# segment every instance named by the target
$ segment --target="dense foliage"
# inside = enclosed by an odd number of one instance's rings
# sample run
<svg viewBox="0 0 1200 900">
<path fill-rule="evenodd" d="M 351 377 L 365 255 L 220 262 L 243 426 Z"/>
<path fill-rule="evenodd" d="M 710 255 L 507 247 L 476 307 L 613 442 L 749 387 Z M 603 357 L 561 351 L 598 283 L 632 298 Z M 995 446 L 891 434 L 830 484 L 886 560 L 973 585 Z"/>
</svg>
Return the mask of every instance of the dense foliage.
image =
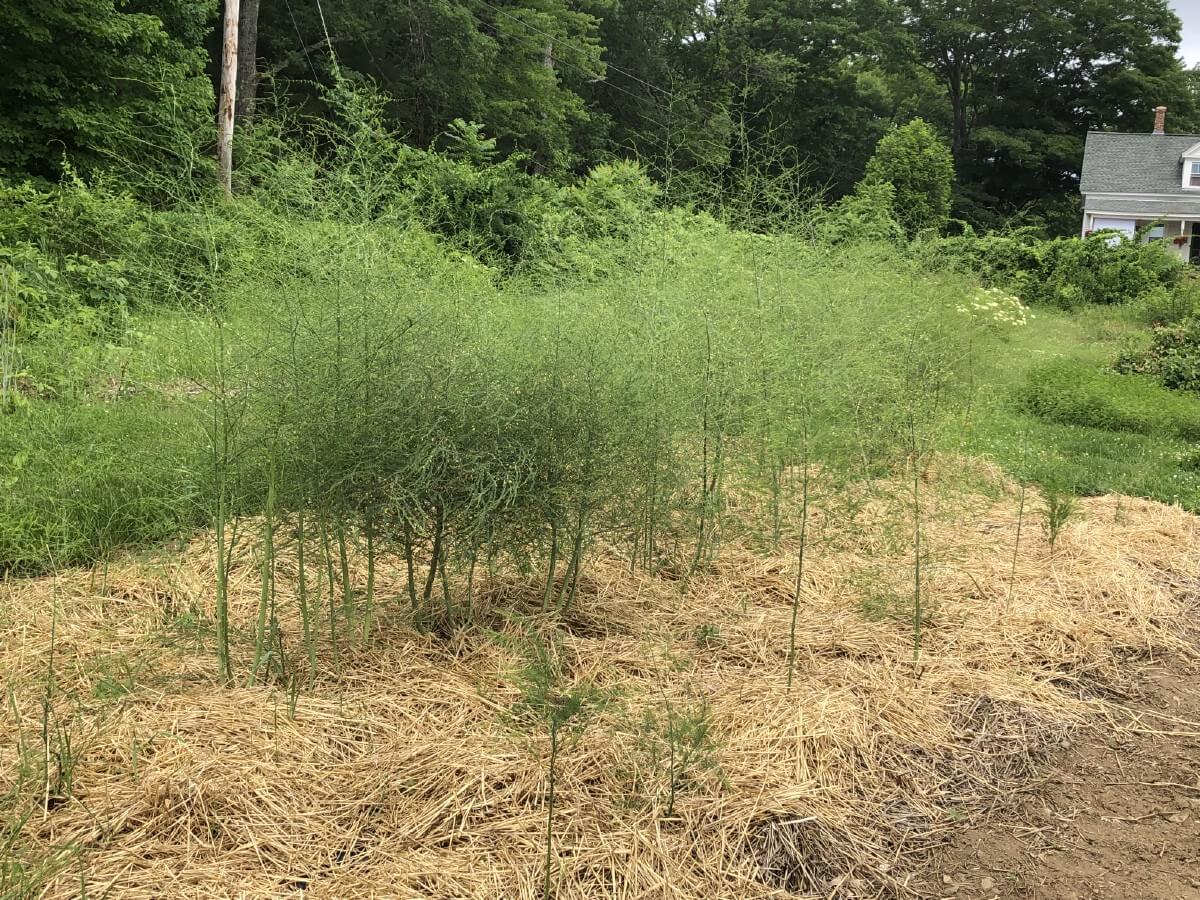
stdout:
<svg viewBox="0 0 1200 900">
<path fill-rule="evenodd" d="M 120 4 L 109 0 L 49 0 L 36 3 L 6 3 L 0 6 L 0 176 L 57 178 L 66 160 L 82 170 L 93 170 L 120 156 L 132 155 L 162 164 L 170 157 L 166 134 L 182 126 L 198 128 L 211 120 L 213 90 L 204 74 L 207 55 L 203 44 L 214 19 L 217 4 L 203 0 L 139 0 Z"/>
<path fill-rule="evenodd" d="M 893 201 L 896 218 L 911 236 L 929 228 L 939 232 L 949 220 L 954 173 L 953 161 L 948 148 L 926 123 L 919 118 L 884 136 L 866 167 L 866 181 L 893 185 L 895 192 Z"/>
<path fill-rule="evenodd" d="M 930 242 L 921 249 L 935 266 L 951 264 L 979 274 L 986 281 L 1011 290 L 1028 302 L 1052 305 L 1067 309 L 1086 304 L 1126 304 L 1160 294 L 1170 297 L 1181 287 L 1185 273 L 1177 258 L 1158 242 L 1143 242 L 1112 234 L 1097 234 L 1082 240 L 1067 238 L 1040 240 L 1029 231 L 978 236 L 972 232 Z"/>
<path fill-rule="evenodd" d="M 715 184 L 729 190 L 748 166 L 788 176 L 792 199 L 821 191 L 834 200 L 853 191 L 879 139 L 918 116 L 949 144 L 958 178 L 952 198 L 955 216 L 989 227 L 1020 213 L 1051 233 L 1074 230 L 1075 190 L 1085 132 L 1092 127 L 1149 130 L 1153 106 L 1167 104 L 1173 132 L 1199 127 L 1194 78 L 1178 60 L 1179 21 L 1164 0 L 1101 0 L 1083 5 L 926 0 L 728 0 L 700 5 L 651 0 L 589 3 L 421 0 L 404 4 L 351 0 L 327 8 L 265 0 L 244 4 L 241 40 L 251 59 L 239 72 L 239 153 L 256 142 L 251 115 L 284 106 L 319 110 L 338 81 L 372 82 L 393 100 L 382 109 L 384 123 L 417 149 L 453 149 L 456 123 L 480 123 L 494 142 L 490 151 L 524 172 L 565 179 L 616 157 L 636 157 L 666 185 L 670 200 L 706 202 Z M 143 168 L 180 166 L 179 135 L 211 132 L 212 83 L 218 68 L 217 5 L 203 0 L 88 0 L 5 6 L 0 20 L 0 176 L 58 178 L 66 161 L 83 175 L 134 156 Z M 932 221 L 942 218 L 944 163 L 938 162 Z M 905 187 L 897 208 L 909 210 Z"/>
<path fill-rule="evenodd" d="M 1192 316 L 1176 323 L 1159 325 L 1154 328 L 1152 341 L 1149 347 L 1144 349 L 1132 349 L 1122 354 L 1118 359 L 1115 367 L 1118 371 L 1152 376 L 1167 388 L 1200 392 L 1200 317 Z"/>
</svg>

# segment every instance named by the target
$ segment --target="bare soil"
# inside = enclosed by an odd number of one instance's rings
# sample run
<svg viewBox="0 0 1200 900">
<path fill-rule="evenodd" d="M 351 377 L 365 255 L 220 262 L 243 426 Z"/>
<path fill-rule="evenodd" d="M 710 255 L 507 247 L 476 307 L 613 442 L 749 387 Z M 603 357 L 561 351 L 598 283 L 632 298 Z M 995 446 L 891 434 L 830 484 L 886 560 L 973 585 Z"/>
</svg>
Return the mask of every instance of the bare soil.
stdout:
<svg viewBox="0 0 1200 900">
<path fill-rule="evenodd" d="M 1022 900 L 1181 900 L 1200 897 L 1200 665 L 1175 659 L 1151 666 L 1120 704 L 1125 712 L 1105 726 L 1079 732 L 1049 759 L 1045 779 L 990 813 L 986 822 L 955 835 L 936 857 L 928 895 L 959 900 L 1018 898 Z"/>
</svg>

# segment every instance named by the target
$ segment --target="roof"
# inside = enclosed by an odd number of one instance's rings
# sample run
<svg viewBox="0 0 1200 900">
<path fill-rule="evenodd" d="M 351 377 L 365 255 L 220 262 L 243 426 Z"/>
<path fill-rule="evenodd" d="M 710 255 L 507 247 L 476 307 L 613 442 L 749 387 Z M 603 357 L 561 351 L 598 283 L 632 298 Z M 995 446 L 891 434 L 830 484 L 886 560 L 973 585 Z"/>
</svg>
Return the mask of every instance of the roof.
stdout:
<svg viewBox="0 0 1200 900">
<path fill-rule="evenodd" d="M 1087 135 L 1079 190 L 1085 194 L 1104 193 L 1176 194 L 1190 196 L 1182 187 L 1181 154 L 1200 142 L 1199 134 L 1163 135 L 1140 133 L 1092 132 Z"/>
<path fill-rule="evenodd" d="M 1144 220 L 1151 220 L 1166 217 L 1181 217 L 1200 220 L 1200 195 L 1195 195 L 1176 198 L 1144 199 L 1106 194 L 1085 196 L 1084 212 L 1100 215 L 1112 214 L 1118 216 L 1125 215 Z"/>
</svg>

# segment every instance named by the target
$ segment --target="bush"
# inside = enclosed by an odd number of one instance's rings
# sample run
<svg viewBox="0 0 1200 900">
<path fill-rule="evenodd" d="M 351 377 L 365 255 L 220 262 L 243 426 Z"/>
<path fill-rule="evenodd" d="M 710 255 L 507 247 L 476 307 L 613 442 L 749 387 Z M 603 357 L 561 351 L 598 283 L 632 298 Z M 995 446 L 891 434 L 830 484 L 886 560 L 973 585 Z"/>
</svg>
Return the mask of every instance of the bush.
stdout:
<svg viewBox="0 0 1200 900">
<path fill-rule="evenodd" d="M 1200 399 L 1173 393 L 1146 377 L 1105 372 L 1071 360 L 1061 360 L 1038 367 L 1029 372 L 1025 382 L 1017 391 L 1018 402 L 1025 410 L 1047 421 L 1117 431 L 1173 436 L 1188 440 L 1200 439 Z"/>
<path fill-rule="evenodd" d="M 1144 350 L 1130 350 L 1121 354 L 1114 365 L 1115 371 L 1150 376 L 1167 388 L 1200 392 L 1200 317 L 1193 317 L 1174 324 L 1154 327 L 1151 346 Z"/>
<path fill-rule="evenodd" d="M 1141 293 L 1133 303 L 1133 312 L 1139 320 L 1150 326 L 1171 325 L 1200 314 L 1200 278 L 1188 271 L 1173 290 L 1160 283 L 1153 285 Z"/>
<path fill-rule="evenodd" d="M 978 236 L 971 232 L 930 242 L 918 247 L 920 258 L 931 268 L 950 267 L 960 271 L 978 273 L 986 284 L 1002 287 L 1020 296 L 1025 302 L 1052 305 L 1068 310 L 1084 304 L 1130 304 L 1141 299 L 1148 303 L 1172 303 L 1179 290 L 1192 290 L 1180 262 L 1157 242 L 1143 243 L 1111 234 L 1096 234 L 1085 239 L 1061 238 L 1042 242 L 1029 229 L 1010 234 Z"/>
<path fill-rule="evenodd" d="M 927 123 L 918 118 L 884 136 L 880 141 L 866 168 L 865 182 L 872 184 L 891 184 L 895 190 L 894 205 L 896 218 L 910 237 L 926 229 L 940 231 L 949 221 L 951 194 L 955 176 L 953 159 L 949 148 Z"/>
<path fill-rule="evenodd" d="M 578 184 L 560 188 L 548 199 L 536 242 L 527 247 L 523 267 L 529 271 L 571 275 L 584 278 L 612 273 L 635 264 L 639 249 L 631 244 L 638 234 L 652 225 L 657 229 L 670 229 L 678 219 L 670 213 L 661 213 L 655 208 L 662 191 L 637 163 L 624 161 L 596 166 Z"/>
<path fill-rule="evenodd" d="M 1146 243 L 1100 234 L 1081 240 L 1063 238 L 1041 244 L 1041 266 L 1027 282 L 1030 299 L 1070 309 L 1082 303 L 1115 304 L 1131 303 L 1152 286 L 1160 286 L 1168 290 L 1176 290 L 1184 272 L 1178 261 L 1157 242 Z"/>
<path fill-rule="evenodd" d="M 821 239 L 834 246 L 843 244 L 870 243 L 896 245 L 903 241 L 904 233 L 895 215 L 896 189 L 888 182 L 863 182 L 858 185 L 853 193 L 844 197 L 827 210 L 818 223 L 818 234 Z"/>
</svg>

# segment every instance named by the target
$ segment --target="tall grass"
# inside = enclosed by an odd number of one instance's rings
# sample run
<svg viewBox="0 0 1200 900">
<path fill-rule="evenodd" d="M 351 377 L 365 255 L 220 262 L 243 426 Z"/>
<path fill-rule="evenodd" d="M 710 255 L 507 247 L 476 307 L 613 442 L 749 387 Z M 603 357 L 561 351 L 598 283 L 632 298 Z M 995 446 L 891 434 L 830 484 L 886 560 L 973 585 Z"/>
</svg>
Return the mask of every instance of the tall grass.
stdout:
<svg viewBox="0 0 1200 900">
<path fill-rule="evenodd" d="M 215 555 L 216 657 L 223 678 L 236 678 L 228 580 L 242 541 L 259 529 L 261 603 L 251 627 L 250 677 L 288 678 L 279 645 L 273 559 L 285 544 L 294 543 L 299 571 L 297 602 L 309 678 L 315 673 L 324 629 L 332 657 L 370 632 L 377 609 L 375 566 L 384 555 L 403 560 L 403 595 L 415 628 L 446 633 L 473 619 L 478 580 L 502 566 L 528 574 L 546 615 L 569 616 L 586 591 L 589 557 L 599 548 L 625 554 L 629 567 L 687 580 L 707 576 L 731 538 L 744 531 L 774 547 L 796 546 L 797 577 L 791 613 L 801 616 L 810 513 L 846 481 L 907 474 L 912 485 L 916 568 L 920 568 L 920 473 L 946 419 L 966 407 L 970 354 L 982 344 L 973 321 L 952 312 L 970 286 L 963 277 L 927 275 L 893 249 L 871 245 L 826 246 L 815 241 L 803 216 L 785 216 L 771 236 L 737 229 L 708 215 L 661 210 L 623 224 L 623 239 L 571 245 L 594 262 L 588 268 L 527 265 L 501 272 L 431 236 L 390 193 L 400 165 L 370 108 L 351 105 L 346 127 L 329 137 L 333 155 L 303 167 L 293 155 L 269 170 L 271 191 L 224 205 L 192 203 L 184 255 L 200 311 L 159 324 L 130 351 L 141 399 L 106 404 L 112 434 L 141 426 L 135 409 L 172 406 L 188 437 L 147 459 L 144 475 L 167 468 L 161 525 L 68 523 L 96 545 L 58 554 L 65 561 L 95 557 L 170 530 L 163 508 L 190 525 L 210 523 Z M 0 428 L 0 459 L 7 478 L 27 479 L 22 443 Z M 0 532 L 9 566 L 35 567 L 37 555 Z M 735 224 L 760 223 L 746 211 L 769 209 L 747 195 L 730 215 Z M 785 641 L 789 683 L 795 671 L 795 630 Z M 44 532 L 49 518 L 31 503 L 23 511 Z M 916 571 L 914 631 L 920 632 L 920 571 Z M 173 503 L 168 492 L 183 483 L 187 504 Z M 57 550 L 71 550 L 69 535 L 54 536 Z M 8 527 L 21 541 L 30 527 Z"/>
</svg>

